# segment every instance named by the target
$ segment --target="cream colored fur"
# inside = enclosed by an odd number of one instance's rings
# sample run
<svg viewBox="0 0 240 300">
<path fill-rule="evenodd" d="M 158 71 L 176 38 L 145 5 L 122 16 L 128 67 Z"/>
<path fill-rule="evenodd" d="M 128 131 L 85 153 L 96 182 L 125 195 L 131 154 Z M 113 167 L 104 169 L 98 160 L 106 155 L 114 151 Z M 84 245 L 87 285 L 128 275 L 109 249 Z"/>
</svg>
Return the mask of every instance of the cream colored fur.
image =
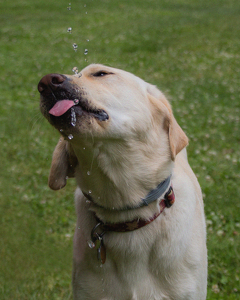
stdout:
<svg viewBox="0 0 240 300">
<path fill-rule="evenodd" d="M 195 176 L 188 163 L 185 147 L 189 141 L 173 116 L 170 104 L 158 89 L 130 73 L 100 65 L 91 65 L 82 70 L 81 76 L 69 76 L 75 89 L 79 88 L 92 107 L 106 110 L 110 120 L 102 121 L 90 116 L 79 118 L 75 127 L 70 125 L 64 133 L 65 139 L 61 137 L 54 153 L 49 179 L 49 186 L 56 190 L 62 188 L 66 183 L 66 176 L 75 176 L 78 186 L 75 194 L 77 219 L 74 241 L 73 274 L 74 300 L 206 300 L 207 268 L 207 256 L 204 211 L 201 190 Z M 150 218 L 159 211 L 159 203 L 162 197 L 147 207 L 121 212 L 117 210 L 127 205 L 135 205 L 171 173 L 172 183 L 176 198 L 174 205 L 166 209 L 155 221 L 140 229 L 125 233 L 107 232 L 104 237 L 107 256 L 104 266 L 98 261 L 96 249 L 91 249 L 88 245 L 91 230 L 96 224 L 95 214 L 103 221 L 116 223 L 132 220 L 136 217 L 146 219 Z M 100 208 L 88 202 L 80 190 L 90 194 L 98 204 L 111 210 Z M 96 77 L 92 75 L 99 71 L 103 71 L 108 74 Z M 73 139 L 68 140 L 68 134 L 73 134 Z"/>
</svg>

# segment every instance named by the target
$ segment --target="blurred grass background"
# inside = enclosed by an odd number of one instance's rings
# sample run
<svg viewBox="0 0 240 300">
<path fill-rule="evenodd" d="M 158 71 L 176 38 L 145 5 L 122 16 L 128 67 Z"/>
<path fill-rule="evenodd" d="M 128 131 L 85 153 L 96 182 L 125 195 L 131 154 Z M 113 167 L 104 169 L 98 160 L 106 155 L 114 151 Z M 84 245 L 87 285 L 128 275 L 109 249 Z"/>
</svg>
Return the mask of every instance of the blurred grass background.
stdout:
<svg viewBox="0 0 240 300">
<path fill-rule="evenodd" d="M 208 299 L 240 299 L 239 267 L 240 221 L 239 183 L 240 179 L 240 129 L 239 122 L 240 102 L 239 97 L 240 83 L 240 0 L 121 0 L 74 0 L 70 2 L 63 0 L 13 0 L 0 2 L 0 171 L 0 299 L 12 300 L 35 299 L 71 299 L 72 238 L 75 224 L 73 194 L 75 187 L 74 180 L 69 180 L 67 187 L 59 192 L 52 192 L 46 185 L 53 150 L 58 138 L 57 133 L 40 114 L 37 84 L 43 75 L 53 72 L 73 74 L 71 69 L 76 66 L 80 70 L 90 63 L 100 63 L 127 70 L 156 85 L 167 95 L 172 104 L 176 118 L 190 138 L 188 150 L 190 163 L 198 177 L 203 190 L 207 222 L 209 267 Z M 73 42 L 78 45 L 77 52 L 72 48 Z M 66 32 L 70 26 L 73 32 Z M 83 54 L 88 48 L 88 55 Z"/>
</svg>

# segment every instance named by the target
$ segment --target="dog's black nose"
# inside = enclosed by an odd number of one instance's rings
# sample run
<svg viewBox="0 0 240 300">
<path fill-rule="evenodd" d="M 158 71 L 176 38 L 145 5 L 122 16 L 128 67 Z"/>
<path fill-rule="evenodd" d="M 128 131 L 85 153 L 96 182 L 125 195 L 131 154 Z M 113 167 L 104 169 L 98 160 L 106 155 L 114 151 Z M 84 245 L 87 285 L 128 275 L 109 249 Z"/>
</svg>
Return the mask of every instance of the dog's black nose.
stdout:
<svg viewBox="0 0 240 300">
<path fill-rule="evenodd" d="M 66 77 L 60 74 L 47 74 L 41 79 L 38 85 L 38 91 L 41 93 L 48 90 L 54 91 L 55 90 L 65 81 Z"/>
</svg>

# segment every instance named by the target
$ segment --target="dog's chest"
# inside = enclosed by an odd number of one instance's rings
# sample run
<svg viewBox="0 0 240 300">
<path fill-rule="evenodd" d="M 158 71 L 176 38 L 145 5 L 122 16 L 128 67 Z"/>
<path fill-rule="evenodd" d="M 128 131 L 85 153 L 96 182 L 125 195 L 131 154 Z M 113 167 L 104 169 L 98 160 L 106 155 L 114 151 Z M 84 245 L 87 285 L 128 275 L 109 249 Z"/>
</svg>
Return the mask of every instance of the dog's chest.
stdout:
<svg viewBox="0 0 240 300">
<path fill-rule="evenodd" d="M 166 266 L 164 266 L 164 260 L 159 259 L 162 255 L 162 250 L 157 248 L 153 237 L 148 233 L 148 239 L 139 235 L 129 234 L 125 233 L 123 240 L 120 233 L 119 238 L 110 238 L 105 240 L 106 254 L 106 261 L 103 265 L 97 258 L 97 249 L 91 249 L 87 247 L 84 260 L 76 267 L 77 269 L 75 281 L 78 285 L 79 296 L 75 299 L 94 299 L 98 300 L 102 299 L 109 300 L 141 300 L 146 299 L 157 300 L 168 299 L 164 290 L 165 274 L 160 270 L 166 270 Z"/>
</svg>

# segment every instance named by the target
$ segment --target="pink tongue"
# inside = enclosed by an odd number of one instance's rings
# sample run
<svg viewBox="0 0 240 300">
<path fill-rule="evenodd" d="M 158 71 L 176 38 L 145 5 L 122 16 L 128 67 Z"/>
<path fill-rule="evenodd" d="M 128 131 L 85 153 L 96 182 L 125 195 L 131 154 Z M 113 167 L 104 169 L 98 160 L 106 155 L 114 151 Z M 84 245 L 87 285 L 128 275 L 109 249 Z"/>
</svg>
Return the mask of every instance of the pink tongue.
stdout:
<svg viewBox="0 0 240 300">
<path fill-rule="evenodd" d="M 49 114 L 51 114 L 55 116 L 60 116 L 62 115 L 73 106 L 75 105 L 73 100 L 60 100 L 62 101 L 58 101 L 49 111 Z"/>
</svg>

